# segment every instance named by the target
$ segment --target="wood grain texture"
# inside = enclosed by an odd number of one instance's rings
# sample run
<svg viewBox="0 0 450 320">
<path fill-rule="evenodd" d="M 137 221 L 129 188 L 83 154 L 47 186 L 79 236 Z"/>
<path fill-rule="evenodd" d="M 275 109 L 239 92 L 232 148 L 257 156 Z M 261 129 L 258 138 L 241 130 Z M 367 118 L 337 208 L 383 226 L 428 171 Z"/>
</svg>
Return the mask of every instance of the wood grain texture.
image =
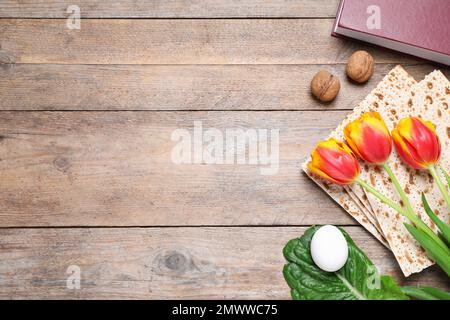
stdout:
<svg viewBox="0 0 450 320">
<path fill-rule="evenodd" d="M 282 276 L 282 269 L 285 261 L 282 255 L 282 249 L 286 242 L 303 234 L 305 228 L 264 228 L 181 228 L 81 229 L 0 229 L 0 255 L 2 259 L 0 266 L 0 298 L 83 299 L 119 299 L 289 299 L 289 290 Z M 445 275 L 434 266 L 419 275 L 404 279 L 390 252 L 359 227 L 347 227 L 347 231 L 380 269 L 381 273 L 391 274 L 402 284 L 419 284 L 450 289 Z M 75 264 L 81 268 L 81 290 L 66 289 L 67 268 Z"/>
<path fill-rule="evenodd" d="M 169 1 L 165 0 L 110 0 L 106 2 L 97 0 L 79 0 L 75 2 L 70 0 L 2 0 L 0 4 L 0 17 L 15 18 L 65 18 L 69 16 L 67 12 L 68 6 L 75 4 L 79 6 L 82 18 L 213 18 L 258 17 L 334 17 L 340 0 L 270 0 L 248 0 L 244 1 L 238 0 L 173 0 Z"/>
<path fill-rule="evenodd" d="M 300 164 L 318 140 L 324 138 L 345 116 L 348 111 L 336 111 L 325 117 L 318 112 L 241 112 L 2 112 L 0 119 L 0 202 L 2 206 L 0 213 L 0 226 L 74 226 L 203 225 L 308 225 L 316 223 L 355 224 L 355 222 L 305 176 L 300 171 Z M 260 170 L 268 165 L 229 165 L 173 164 L 171 156 L 172 149 L 179 142 L 170 140 L 174 129 L 186 129 L 192 134 L 195 121 L 202 121 L 204 130 L 213 127 L 223 132 L 227 129 L 279 129 L 279 172 L 275 175 L 262 175 Z"/>
<path fill-rule="evenodd" d="M 0 63 L 48 63 L 71 64 L 323 64 L 346 63 L 350 55 L 357 49 L 368 49 L 378 63 L 405 63 L 418 61 L 403 55 L 341 39 L 330 37 L 333 21 L 328 19 L 260 19 L 177 20 L 121 20 L 111 19 L 105 20 L 91 19 L 82 21 L 81 30 L 68 30 L 65 19 L 0 19 Z"/>
<path fill-rule="evenodd" d="M 228 65 L 222 66 L 206 65 L 198 66 L 146 65 L 142 66 L 122 65 L 48 65 L 12 64 L 0 66 L 0 110 L 83 110 L 87 108 L 95 110 L 313 110 L 326 111 L 332 109 L 353 109 L 393 67 L 393 65 L 377 65 L 375 74 L 366 85 L 356 85 L 345 78 L 345 65 Z M 329 70 L 341 78 L 341 93 L 334 102 L 327 104 L 320 103 L 311 96 L 309 81 L 317 71 L 323 68 Z M 412 65 L 406 67 L 407 71 L 419 81 L 435 68 L 429 65 Z M 450 76 L 448 69 L 443 71 Z"/>
<path fill-rule="evenodd" d="M 6 0 L 0 2 L 0 72 L 0 111 L 0 124 L 0 299 L 43 298 L 92 299 L 96 298 L 177 299 L 289 299 L 289 291 L 281 273 L 284 262 L 281 251 L 287 241 L 302 234 L 305 228 L 296 226 L 319 224 L 353 225 L 346 228 L 355 240 L 384 273 L 392 274 L 403 284 L 420 284 L 449 289 L 447 277 L 434 268 L 407 279 L 403 277 L 391 254 L 300 172 L 300 164 L 316 142 L 327 135 L 395 63 L 410 64 L 407 68 L 418 80 L 433 68 L 413 58 L 330 36 L 338 0 L 263 1 L 173 0 L 77 1 L 83 18 L 80 31 L 66 28 L 67 6 L 75 3 L 65 0 Z M 205 128 L 280 129 L 280 169 L 276 176 L 263 176 L 258 165 L 175 165 L 170 158 L 175 143 L 170 134 L 177 129 L 193 130 L 194 121 L 202 121 Z M 377 63 L 377 70 L 371 82 L 364 86 L 355 86 L 344 80 L 344 65 L 351 53 L 358 49 L 370 50 Z M 342 93 L 335 102 L 327 105 L 317 103 L 309 94 L 309 80 L 320 67 L 330 69 L 342 79 Z M 81 267 L 81 290 L 66 289 L 67 269 L 71 264 Z M 309 18 L 305 19 L 223 19 L 222 18 L 272 18 Z M 147 19 L 99 19 L 95 18 L 151 18 Z M 38 110 L 58 110 L 66 112 L 44 112 Z"/>
</svg>

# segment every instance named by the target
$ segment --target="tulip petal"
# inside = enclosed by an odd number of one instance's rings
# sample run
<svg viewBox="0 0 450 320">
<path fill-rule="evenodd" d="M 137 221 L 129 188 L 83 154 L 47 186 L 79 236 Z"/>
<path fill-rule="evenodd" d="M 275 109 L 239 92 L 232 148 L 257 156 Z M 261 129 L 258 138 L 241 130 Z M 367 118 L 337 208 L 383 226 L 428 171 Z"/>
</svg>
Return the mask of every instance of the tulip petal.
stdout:
<svg viewBox="0 0 450 320">
<path fill-rule="evenodd" d="M 347 155 L 337 151 L 324 148 L 318 148 L 318 153 L 320 154 L 322 161 L 322 168 L 328 175 L 333 177 L 337 181 L 341 183 L 346 183 L 350 180 L 352 180 L 355 174 L 355 164 L 352 156 Z"/>
<path fill-rule="evenodd" d="M 394 129 L 392 132 L 392 136 L 394 141 L 394 143 L 396 150 L 399 155 L 403 160 L 405 162 L 412 167 L 416 169 L 423 169 L 422 165 L 416 161 L 412 155 L 411 154 L 409 144 L 407 139 L 403 139 L 403 138 L 398 129 Z"/>
<path fill-rule="evenodd" d="M 428 125 L 422 121 L 415 117 L 414 121 L 413 132 L 414 146 L 419 157 L 422 161 L 425 166 L 427 166 L 438 161 L 440 156 L 440 142 L 438 137 L 435 132 L 435 128 L 429 121 Z"/>
<path fill-rule="evenodd" d="M 368 112 L 346 126 L 344 130 L 344 135 L 348 144 L 355 153 L 362 159 L 370 163 L 377 164 L 381 164 L 387 161 L 392 151 L 392 138 L 386 125 L 380 114 L 376 112 Z"/>
<path fill-rule="evenodd" d="M 307 166 L 309 171 L 312 173 L 317 175 L 324 179 L 334 183 L 339 184 L 339 181 L 338 181 L 334 179 L 323 171 L 320 168 L 313 165 L 312 162 L 309 162 Z"/>
<path fill-rule="evenodd" d="M 350 148 L 345 144 L 334 139 L 330 139 L 325 141 L 320 142 L 314 150 L 311 155 L 312 160 L 308 164 L 309 171 L 321 177 L 334 183 L 342 185 L 352 183 L 359 174 L 360 172 L 359 164 Z"/>
<path fill-rule="evenodd" d="M 364 126 L 363 132 L 364 148 L 362 148 L 361 152 L 364 156 L 362 158 L 371 163 L 377 164 L 381 164 L 386 162 L 392 151 L 392 141 L 390 135 L 386 135 L 385 131 L 378 130 L 371 126 Z"/>
<path fill-rule="evenodd" d="M 441 147 L 439 138 L 436 133 L 434 124 L 428 121 L 423 121 L 422 119 L 414 117 L 411 117 L 402 119 L 392 133 L 397 151 L 403 160 L 411 166 L 417 169 L 424 169 L 438 161 L 441 154 Z"/>
</svg>

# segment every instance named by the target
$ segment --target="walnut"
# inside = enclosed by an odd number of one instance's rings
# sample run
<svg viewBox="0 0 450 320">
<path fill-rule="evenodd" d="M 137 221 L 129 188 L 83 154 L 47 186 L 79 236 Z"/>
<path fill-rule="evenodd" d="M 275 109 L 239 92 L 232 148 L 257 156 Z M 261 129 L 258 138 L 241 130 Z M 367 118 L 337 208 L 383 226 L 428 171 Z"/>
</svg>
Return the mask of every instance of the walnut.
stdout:
<svg viewBox="0 0 450 320">
<path fill-rule="evenodd" d="M 311 82 L 311 90 L 314 96 L 321 101 L 328 102 L 334 100 L 339 92 L 340 88 L 340 84 L 339 79 L 327 71 L 325 70 L 321 70 L 314 76 Z"/>
<path fill-rule="evenodd" d="M 372 56 L 368 52 L 364 51 L 357 51 L 352 54 L 349 60 L 346 68 L 346 72 L 349 78 L 353 80 L 358 83 L 364 83 L 370 79 L 374 72 L 374 60 Z"/>
</svg>

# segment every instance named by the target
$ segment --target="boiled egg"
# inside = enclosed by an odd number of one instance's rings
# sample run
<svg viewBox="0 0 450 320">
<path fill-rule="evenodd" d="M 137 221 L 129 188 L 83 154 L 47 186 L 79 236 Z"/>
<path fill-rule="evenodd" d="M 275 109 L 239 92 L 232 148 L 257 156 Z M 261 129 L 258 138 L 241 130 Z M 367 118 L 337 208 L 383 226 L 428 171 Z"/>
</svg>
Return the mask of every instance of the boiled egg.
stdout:
<svg viewBox="0 0 450 320">
<path fill-rule="evenodd" d="M 312 258 L 315 264 L 321 269 L 328 272 L 335 272 L 342 268 L 346 263 L 348 256 L 348 245 L 346 240 L 341 231 L 337 227 L 330 225 L 326 225 L 319 228 L 312 237 L 310 248 Z"/>
</svg>

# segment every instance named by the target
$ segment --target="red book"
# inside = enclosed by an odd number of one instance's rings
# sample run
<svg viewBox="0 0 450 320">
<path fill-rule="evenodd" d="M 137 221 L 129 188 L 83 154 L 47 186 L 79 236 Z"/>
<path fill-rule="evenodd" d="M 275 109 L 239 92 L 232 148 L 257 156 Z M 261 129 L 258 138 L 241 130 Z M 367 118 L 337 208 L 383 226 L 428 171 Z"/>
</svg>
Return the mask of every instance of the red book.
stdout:
<svg viewBox="0 0 450 320">
<path fill-rule="evenodd" d="M 341 0 L 332 35 L 339 35 L 363 41 L 450 66 L 450 0 Z"/>
</svg>

